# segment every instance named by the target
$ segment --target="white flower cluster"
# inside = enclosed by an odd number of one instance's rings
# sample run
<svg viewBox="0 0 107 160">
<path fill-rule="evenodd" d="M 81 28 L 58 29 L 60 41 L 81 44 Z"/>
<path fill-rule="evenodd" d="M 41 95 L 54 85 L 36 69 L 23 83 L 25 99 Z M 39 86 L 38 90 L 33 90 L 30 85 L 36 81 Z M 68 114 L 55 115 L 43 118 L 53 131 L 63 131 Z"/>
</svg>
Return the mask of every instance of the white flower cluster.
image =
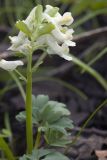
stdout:
<svg viewBox="0 0 107 160">
<path fill-rule="evenodd" d="M 55 27 L 56 28 L 52 30 L 50 34 L 47 34 L 42 36 L 37 39 L 37 43 L 40 44 L 46 44 L 47 46 L 47 50 L 48 54 L 56 54 L 60 56 L 61 57 L 62 57 L 67 60 L 72 60 L 72 58 L 69 53 L 69 46 L 73 46 L 72 47 L 76 45 L 75 42 L 72 41 L 73 37 L 72 35 L 74 31 L 72 30 L 74 29 L 70 29 L 67 27 L 73 23 L 73 17 L 72 17 L 70 12 L 65 12 L 63 16 L 58 12 L 53 16 L 55 17 L 51 17 L 49 14 L 53 8 L 52 6 L 48 5 L 47 4 L 46 9 L 43 14 L 43 17 L 47 22 L 51 22 Z"/>
<path fill-rule="evenodd" d="M 45 11 L 44 9 L 44 13 L 41 9 L 41 13 L 38 15 L 35 14 L 39 12 L 38 7 L 38 6 L 33 9 L 30 13 L 26 20 L 22 21 L 19 21 L 15 24 L 21 23 L 19 29 L 20 31 L 18 35 L 19 36 L 9 37 L 11 41 L 12 44 L 9 50 L 22 53 L 24 55 L 26 55 L 32 52 L 36 49 L 40 49 L 45 48 L 48 54 L 56 54 L 65 59 L 69 61 L 73 59 L 72 58 L 69 53 L 69 46 L 73 46 L 72 47 L 76 45 L 75 42 L 72 41 L 73 37 L 72 35 L 74 31 L 73 30 L 68 28 L 73 22 L 73 18 L 70 12 L 67 12 L 62 15 L 57 11 L 60 10 L 56 7 L 53 7 L 49 5 L 47 5 Z M 15 69 L 18 65 L 22 65 L 24 63 L 21 61 L 11 61 L 10 62 L 3 60 L 1 60 L 0 63 L 0 67 L 7 70 L 11 71 Z"/>
<path fill-rule="evenodd" d="M 51 23 L 54 27 L 54 29 L 50 32 L 42 35 L 37 38 L 37 37 L 34 39 L 33 44 L 32 42 L 34 48 L 36 48 L 36 46 L 40 46 L 40 50 L 42 45 L 47 47 L 47 50 L 48 54 L 57 54 L 67 60 L 72 60 L 72 59 L 69 53 L 69 46 L 73 46 L 72 47 L 76 45 L 75 42 L 72 41 L 73 37 L 72 35 L 74 31 L 73 30 L 68 28 L 73 22 L 73 18 L 70 12 L 67 12 L 63 14 L 63 16 L 58 12 L 58 8 L 47 5 L 46 8 L 42 14 L 42 20 L 41 25 L 38 26 L 41 28 L 43 23 Z M 27 36 L 21 31 L 18 36 L 12 37 L 10 37 L 12 44 L 12 46 L 8 49 L 15 51 L 22 52 L 20 53 L 26 54 L 28 53 L 31 46 L 31 42 Z M 35 15 L 37 7 L 35 7 L 31 12 L 25 21 L 23 21 L 27 26 L 31 32 L 33 37 L 36 33 L 35 31 L 37 26 L 37 25 L 35 21 Z M 52 12 L 54 12 L 53 16 L 52 13 Z"/>
</svg>

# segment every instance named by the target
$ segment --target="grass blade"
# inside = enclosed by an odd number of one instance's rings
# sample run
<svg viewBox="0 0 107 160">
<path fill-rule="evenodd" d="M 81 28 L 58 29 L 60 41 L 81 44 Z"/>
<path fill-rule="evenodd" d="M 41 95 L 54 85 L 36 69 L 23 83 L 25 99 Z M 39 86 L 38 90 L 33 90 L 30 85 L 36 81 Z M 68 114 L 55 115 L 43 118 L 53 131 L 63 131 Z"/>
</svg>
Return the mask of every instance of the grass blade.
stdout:
<svg viewBox="0 0 107 160">
<path fill-rule="evenodd" d="M 91 66 L 92 65 L 97 61 L 103 56 L 107 53 L 107 47 L 104 49 L 97 55 L 91 60 L 89 61 L 87 65 Z M 81 73 L 84 73 L 84 71 L 83 69 Z"/>
<path fill-rule="evenodd" d="M 99 73 L 89 66 L 83 62 L 79 59 L 75 57 L 75 56 L 71 54 L 72 58 L 72 61 L 86 71 L 96 79 L 101 85 L 106 91 L 107 89 L 107 82 Z"/>
<path fill-rule="evenodd" d="M 81 25 L 87 21 L 101 14 L 107 14 L 107 9 L 99 9 L 101 10 L 94 11 L 90 13 L 89 13 L 85 16 L 79 19 L 72 24 L 72 27 L 75 28 L 79 27 Z"/>
</svg>

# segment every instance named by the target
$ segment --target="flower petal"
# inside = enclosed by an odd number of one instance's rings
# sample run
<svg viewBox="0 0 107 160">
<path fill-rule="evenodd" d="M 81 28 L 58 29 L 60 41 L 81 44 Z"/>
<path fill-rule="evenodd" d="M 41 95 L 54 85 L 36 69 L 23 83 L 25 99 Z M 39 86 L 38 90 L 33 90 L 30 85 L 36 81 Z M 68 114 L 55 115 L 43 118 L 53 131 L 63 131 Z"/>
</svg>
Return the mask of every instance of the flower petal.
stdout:
<svg viewBox="0 0 107 160">
<path fill-rule="evenodd" d="M 76 43 L 72 41 L 68 40 L 67 39 L 64 43 L 68 46 L 72 46 L 72 47 L 76 46 Z"/>
<path fill-rule="evenodd" d="M 69 49 L 67 45 L 64 43 L 63 42 L 62 46 L 58 45 L 58 43 L 56 42 L 52 36 L 48 35 L 47 38 L 48 44 L 49 46 L 47 50 L 48 54 L 56 54 L 65 59 L 69 61 L 73 59 L 72 58 L 69 53 Z"/>
<path fill-rule="evenodd" d="M 12 71 L 18 67 L 18 66 L 22 66 L 23 64 L 23 62 L 19 60 L 13 61 L 7 61 L 3 59 L 1 60 L 0 61 L 0 68 L 1 68 L 8 71 Z"/>
<path fill-rule="evenodd" d="M 63 54 L 60 56 L 66 60 L 71 61 L 72 59 L 71 55 L 69 54 Z"/>
<path fill-rule="evenodd" d="M 63 13 L 65 14 L 63 15 L 61 20 L 60 23 L 62 25 L 67 25 L 68 26 L 72 24 L 73 22 L 74 21 L 72 16 L 70 12 L 65 12 L 67 13 Z"/>
<path fill-rule="evenodd" d="M 56 38 L 57 41 L 62 42 L 64 41 L 65 37 L 65 35 L 57 28 L 52 31 L 52 35 Z"/>
</svg>

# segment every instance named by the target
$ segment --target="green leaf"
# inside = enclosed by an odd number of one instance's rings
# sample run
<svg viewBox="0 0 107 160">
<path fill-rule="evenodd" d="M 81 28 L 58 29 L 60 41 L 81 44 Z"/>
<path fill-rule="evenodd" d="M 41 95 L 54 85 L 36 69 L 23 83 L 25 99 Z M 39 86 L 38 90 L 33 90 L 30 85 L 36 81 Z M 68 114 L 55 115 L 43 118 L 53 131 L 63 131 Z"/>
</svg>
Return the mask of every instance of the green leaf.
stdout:
<svg viewBox="0 0 107 160">
<path fill-rule="evenodd" d="M 48 16 L 49 15 L 52 17 L 54 17 L 57 13 L 59 10 L 59 8 L 58 7 L 54 7 L 48 12 Z"/>
<path fill-rule="evenodd" d="M 51 23 L 45 23 L 41 25 L 38 29 L 38 34 L 37 32 L 38 36 L 40 36 L 45 34 L 49 34 L 54 28 L 55 30 L 55 26 Z"/>
<path fill-rule="evenodd" d="M 67 157 L 62 154 L 58 152 L 52 151 L 54 150 L 44 149 L 40 149 L 38 150 L 33 150 L 32 154 L 30 155 L 24 155 L 24 156 L 19 158 L 19 160 L 69 160 Z"/>
<path fill-rule="evenodd" d="M 97 55 L 90 60 L 87 65 L 90 66 L 94 64 L 94 63 L 100 59 L 106 54 L 107 54 L 107 47 L 105 48 L 99 53 L 97 53 Z M 84 71 L 83 69 L 81 73 L 84 73 Z"/>
<path fill-rule="evenodd" d="M 67 117 L 62 117 L 62 118 L 50 125 L 49 124 L 49 128 L 51 128 L 52 130 L 52 128 L 57 130 L 58 131 L 59 131 L 66 135 L 67 133 L 66 129 L 73 129 L 74 128 L 73 121 L 71 120 Z"/>
<path fill-rule="evenodd" d="M 29 38 L 31 35 L 31 33 L 28 27 L 24 22 L 19 20 L 20 21 L 17 21 L 15 26 L 21 31 L 27 35 Z"/>
<path fill-rule="evenodd" d="M 39 158 L 43 157 L 53 152 L 52 150 L 46 149 L 41 148 L 41 149 L 38 150 L 39 154 Z M 35 152 L 35 151 L 34 150 L 34 152 Z"/>
<path fill-rule="evenodd" d="M 73 128 L 73 124 L 72 120 L 70 120 L 68 116 L 70 115 L 70 113 L 68 109 L 67 109 L 65 104 L 54 101 L 50 101 L 48 96 L 44 95 L 38 95 L 36 98 L 33 94 L 32 99 L 32 105 L 33 109 L 32 116 L 33 124 L 37 126 L 39 131 L 40 131 L 45 134 L 45 138 L 48 144 L 50 144 L 54 146 L 61 146 L 65 147 L 65 145 L 69 143 L 68 139 L 68 133 L 67 129 L 71 129 Z M 26 112 L 24 111 L 20 113 L 16 116 L 16 119 L 22 122 L 26 120 Z"/>
<path fill-rule="evenodd" d="M 23 157 L 20 157 L 19 160 L 31 160 L 31 158 L 27 155 L 23 155 Z M 37 160 L 36 157 L 35 160 Z"/>
<path fill-rule="evenodd" d="M 35 11 L 35 19 L 37 24 L 40 24 L 42 21 L 42 17 L 43 9 L 42 5 L 38 5 Z"/>
<path fill-rule="evenodd" d="M 37 97 L 33 98 L 33 111 L 32 116 L 33 120 L 33 124 L 39 124 L 39 121 L 42 121 L 42 118 L 40 114 L 42 108 L 46 105 L 49 100 L 49 97 L 46 95 L 38 95 Z"/>
<path fill-rule="evenodd" d="M 44 137 L 47 143 L 48 144 L 52 146 L 62 147 L 66 147 L 67 144 L 71 143 L 68 138 L 68 135 L 65 136 L 61 130 L 61 132 L 57 130 L 52 128 L 53 129 L 51 129 L 47 127 L 47 131 L 46 129 Z"/>
<path fill-rule="evenodd" d="M 22 158 L 21 156 L 19 160 L 39 160 L 43 157 L 53 152 L 52 150 L 44 149 L 40 148 L 42 149 L 37 150 L 33 150 L 31 155 L 23 155 Z"/>
<path fill-rule="evenodd" d="M 69 110 L 65 108 L 67 106 L 65 104 L 54 101 L 49 101 L 45 106 L 41 112 L 41 117 L 43 117 L 42 120 L 43 118 L 43 122 L 48 122 L 49 124 L 54 122 L 61 118 L 62 116 L 66 116 L 70 115 L 70 114 Z"/>
<path fill-rule="evenodd" d="M 17 116 L 16 114 L 16 119 L 20 122 L 24 122 L 26 119 L 26 113 L 27 112 L 24 111 L 20 112 Z"/>
<path fill-rule="evenodd" d="M 2 132 L 0 133 L 0 137 L 4 138 L 11 137 L 11 132 L 10 131 L 6 129 L 2 129 Z"/>
<path fill-rule="evenodd" d="M 33 113 L 32 114 L 33 124 L 37 124 L 40 122 L 38 121 L 42 119 L 40 117 L 40 113 L 41 107 L 42 109 L 44 105 L 49 101 L 49 97 L 46 95 L 38 95 L 36 98 L 33 94 L 32 96 L 32 101 Z M 16 119 L 20 122 L 24 122 L 26 119 L 26 112 L 24 111 L 20 112 L 16 117 Z"/>
<path fill-rule="evenodd" d="M 44 108 L 43 107 L 46 103 L 47 105 L 48 100 L 49 102 L 49 97 L 46 95 L 38 95 L 36 98 L 33 94 L 32 99 L 33 105 L 33 109 L 37 108 L 38 109 Z"/>
<path fill-rule="evenodd" d="M 83 62 L 79 59 L 73 55 L 71 53 L 72 61 L 83 69 L 85 70 L 83 71 L 86 71 L 94 77 L 106 91 L 107 89 L 107 80 L 106 80 L 95 70 Z"/>
<path fill-rule="evenodd" d="M 68 144 L 72 144 L 70 143 L 73 142 L 68 139 L 64 138 L 60 139 L 56 139 L 53 143 L 50 143 L 51 146 L 58 147 L 65 147 L 63 148 L 67 147 Z"/>
<path fill-rule="evenodd" d="M 49 154 L 43 159 L 41 160 L 71 160 L 69 158 L 65 156 L 58 152 L 54 152 Z"/>
</svg>

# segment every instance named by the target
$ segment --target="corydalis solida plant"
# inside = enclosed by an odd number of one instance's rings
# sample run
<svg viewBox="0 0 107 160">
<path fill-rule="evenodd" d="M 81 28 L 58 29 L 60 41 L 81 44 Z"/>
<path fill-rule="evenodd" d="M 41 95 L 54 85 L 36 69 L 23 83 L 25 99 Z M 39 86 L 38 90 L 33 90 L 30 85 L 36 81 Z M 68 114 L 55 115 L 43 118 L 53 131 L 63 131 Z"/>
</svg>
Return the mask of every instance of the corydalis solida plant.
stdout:
<svg viewBox="0 0 107 160">
<path fill-rule="evenodd" d="M 46 141 L 44 142 L 51 146 L 66 147 L 66 145 L 70 143 L 68 139 L 69 134 L 67 129 L 73 129 L 73 124 L 69 117 L 70 113 L 64 104 L 54 101 L 49 100 L 49 97 L 44 95 L 32 96 L 32 74 L 34 69 L 37 69 L 48 53 L 51 55 L 56 54 L 65 59 L 69 61 L 73 59 L 72 58 L 69 53 L 69 46 L 75 46 L 75 42 L 72 41 L 73 35 L 73 29 L 69 29 L 69 26 L 73 23 L 73 19 L 70 12 L 67 12 L 61 15 L 58 8 L 47 5 L 44 11 L 41 5 L 39 5 L 33 9 L 29 15 L 25 20 L 21 21 L 20 20 L 16 22 L 16 26 L 20 31 L 18 36 L 10 37 L 12 45 L 9 50 L 22 54 L 27 60 L 27 66 L 26 77 L 23 76 L 16 68 L 24 63 L 20 60 L 14 61 L 7 61 L 3 59 L 0 62 L 0 68 L 7 70 L 11 74 L 17 72 L 25 82 L 26 84 L 25 110 L 15 117 L 22 122 L 26 121 L 26 132 L 27 152 L 24 156 L 19 159 L 24 160 L 30 159 L 29 160 L 37 159 L 44 160 L 55 159 L 68 160 L 68 158 L 60 153 L 54 150 L 50 150 L 45 148 L 40 148 L 41 140 L 41 136 Z M 43 50 L 43 54 L 33 67 L 32 65 L 32 56 L 35 50 L 39 49 Z M 34 141 L 33 136 L 33 126 L 37 126 L 37 132 L 36 141 Z M 11 151 L 8 149 L 6 152 L 9 160 L 15 159 L 11 152 L 11 158 L 9 154 Z"/>
</svg>

